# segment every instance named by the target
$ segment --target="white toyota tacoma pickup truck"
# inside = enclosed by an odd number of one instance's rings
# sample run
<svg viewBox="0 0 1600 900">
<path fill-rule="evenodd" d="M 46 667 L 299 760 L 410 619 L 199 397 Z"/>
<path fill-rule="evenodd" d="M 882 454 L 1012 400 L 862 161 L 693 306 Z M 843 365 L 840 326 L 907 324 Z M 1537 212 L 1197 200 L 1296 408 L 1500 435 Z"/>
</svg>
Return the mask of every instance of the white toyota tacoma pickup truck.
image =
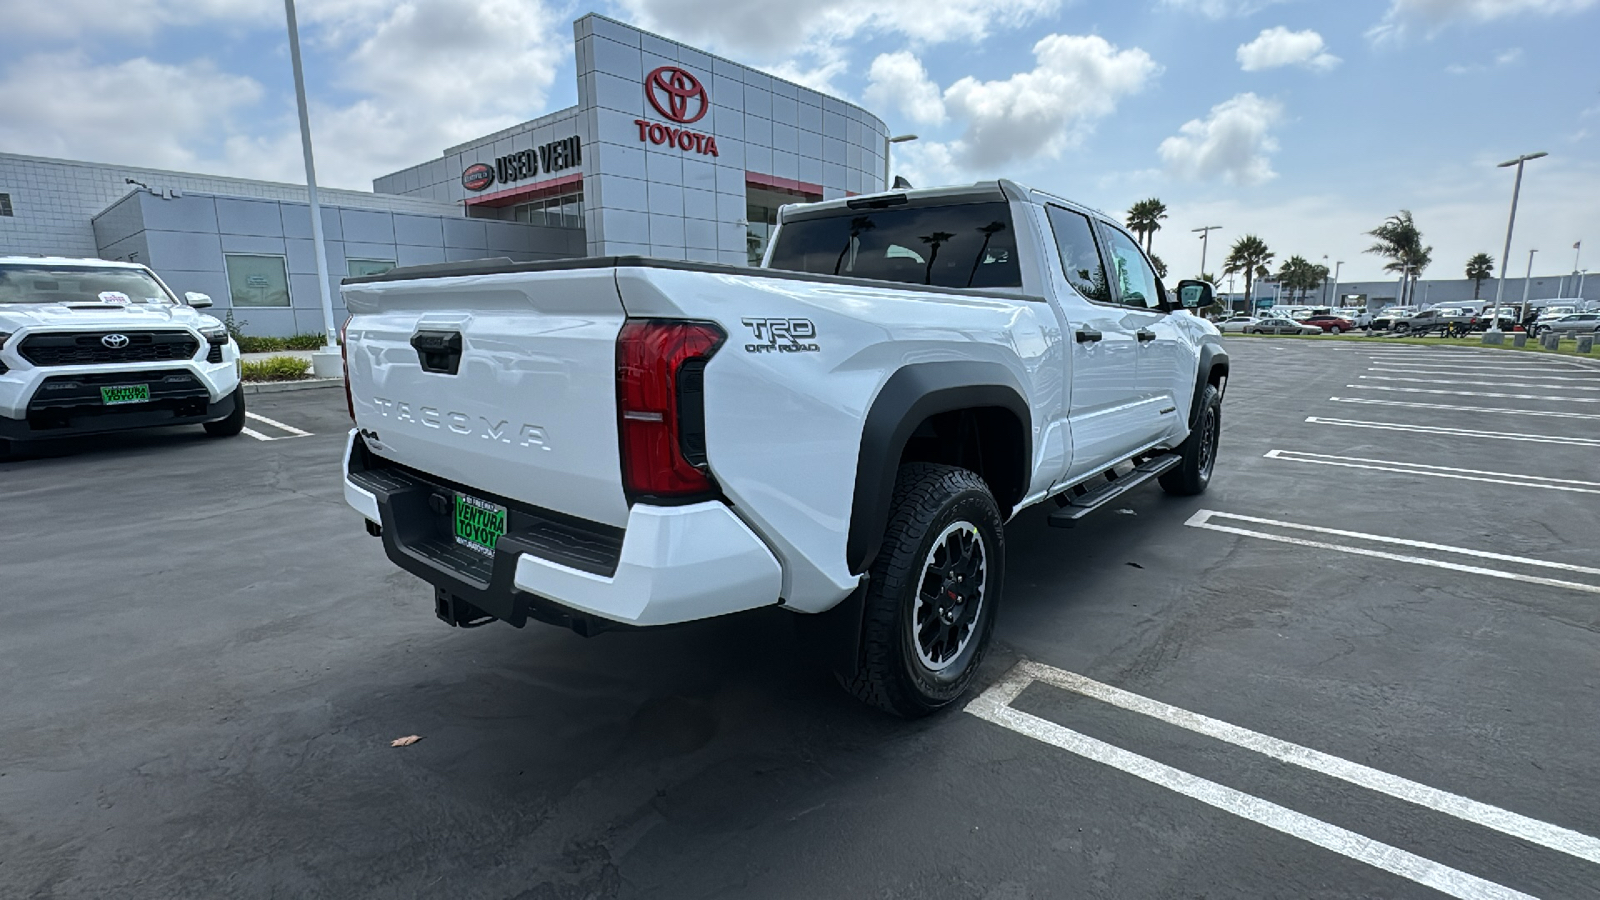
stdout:
<svg viewBox="0 0 1600 900">
<path fill-rule="evenodd" d="M 158 426 L 201 424 L 214 436 L 239 435 L 245 424 L 244 396 L 240 388 L 239 350 L 220 320 L 197 311 L 213 304 L 207 294 L 189 293 L 182 302 L 149 268 L 138 264 L 91 259 L 0 257 L 0 456 L 12 442 Z"/>
<path fill-rule="evenodd" d="M 1214 466 L 1229 362 L 1215 326 L 1184 310 L 1211 304 L 1209 284 L 1182 281 L 1170 297 L 1135 240 L 1108 216 L 1004 180 L 955 188 L 885 193 L 784 208 L 761 269 L 628 257 L 521 263 L 494 260 L 409 268 L 343 282 L 352 430 L 345 461 L 345 495 L 396 564 L 434 585 L 437 616 L 456 626 L 541 619 L 591 634 L 609 627 L 663 625 L 779 605 L 818 636 L 839 679 L 860 698 L 903 716 L 923 715 L 955 700 L 971 682 L 991 636 L 1004 578 L 1004 523 L 1024 507 L 1054 498 L 1051 524 L 1066 525 L 1152 477 L 1175 495 L 1204 491 Z"/>
</svg>

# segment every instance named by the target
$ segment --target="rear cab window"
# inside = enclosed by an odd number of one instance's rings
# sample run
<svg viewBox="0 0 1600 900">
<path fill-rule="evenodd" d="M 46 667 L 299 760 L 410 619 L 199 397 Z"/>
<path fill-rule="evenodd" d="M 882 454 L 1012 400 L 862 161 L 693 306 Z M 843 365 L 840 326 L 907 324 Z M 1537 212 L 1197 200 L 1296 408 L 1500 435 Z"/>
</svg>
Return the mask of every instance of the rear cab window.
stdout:
<svg viewBox="0 0 1600 900">
<path fill-rule="evenodd" d="M 1003 201 L 943 205 L 830 210 L 828 215 L 812 215 L 784 222 L 778 231 L 767 268 L 823 275 L 835 275 L 948 288 L 1021 288 L 1023 279 L 1017 257 L 1016 240 L 1009 204 Z"/>
</svg>

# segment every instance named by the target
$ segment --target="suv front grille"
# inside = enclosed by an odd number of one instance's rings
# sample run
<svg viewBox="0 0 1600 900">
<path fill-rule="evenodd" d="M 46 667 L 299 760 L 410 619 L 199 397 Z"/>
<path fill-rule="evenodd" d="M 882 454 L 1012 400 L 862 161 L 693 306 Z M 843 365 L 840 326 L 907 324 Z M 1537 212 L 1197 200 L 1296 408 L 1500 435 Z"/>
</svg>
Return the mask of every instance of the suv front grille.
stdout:
<svg viewBox="0 0 1600 900">
<path fill-rule="evenodd" d="M 18 353 L 36 367 L 133 362 L 149 362 L 187 360 L 194 358 L 199 349 L 199 341 L 190 333 L 179 331 L 99 331 L 93 332 L 49 333 L 28 335 L 18 347 Z M 109 335 L 124 335 L 129 341 L 121 347 L 108 347 L 102 339 Z"/>
</svg>

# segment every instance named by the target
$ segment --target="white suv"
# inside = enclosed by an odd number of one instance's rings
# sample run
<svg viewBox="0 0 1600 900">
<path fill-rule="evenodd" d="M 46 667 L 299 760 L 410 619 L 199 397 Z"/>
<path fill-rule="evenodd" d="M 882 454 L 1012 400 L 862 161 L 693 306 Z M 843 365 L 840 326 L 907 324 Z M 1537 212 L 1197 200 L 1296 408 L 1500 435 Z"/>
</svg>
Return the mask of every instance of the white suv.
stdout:
<svg viewBox="0 0 1600 900">
<path fill-rule="evenodd" d="M 0 257 L 0 452 L 11 442 L 177 424 L 201 424 L 214 436 L 237 436 L 245 424 L 245 408 L 240 382 L 239 352 L 220 320 L 196 310 L 212 305 L 209 296 L 191 292 L 181 302 L 147 266 L 103 260 L 31 257 Z"/>
</svg>

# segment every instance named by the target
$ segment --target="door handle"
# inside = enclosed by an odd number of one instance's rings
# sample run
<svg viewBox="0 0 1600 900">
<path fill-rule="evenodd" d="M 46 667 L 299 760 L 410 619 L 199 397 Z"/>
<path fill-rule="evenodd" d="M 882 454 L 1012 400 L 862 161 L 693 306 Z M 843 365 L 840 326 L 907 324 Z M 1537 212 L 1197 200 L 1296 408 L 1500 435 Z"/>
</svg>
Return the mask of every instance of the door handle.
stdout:
<svg viewBox="0 0 1600 900">
<path fill-rule="evenodd" d="M 1085 328 L 1076 331 L 1075 335 L 1077 343 L 1087 343 L 1102 341 L 1103 335 L 1101 331 Z"/>
<path fill-rule="evenodd" d="M 1141 328 L 1135 333 L 1139 342 L 1143 343 L 1155 340 L 1158 337 L 1156 333 L 1148 329 Z"/>
</svg>

